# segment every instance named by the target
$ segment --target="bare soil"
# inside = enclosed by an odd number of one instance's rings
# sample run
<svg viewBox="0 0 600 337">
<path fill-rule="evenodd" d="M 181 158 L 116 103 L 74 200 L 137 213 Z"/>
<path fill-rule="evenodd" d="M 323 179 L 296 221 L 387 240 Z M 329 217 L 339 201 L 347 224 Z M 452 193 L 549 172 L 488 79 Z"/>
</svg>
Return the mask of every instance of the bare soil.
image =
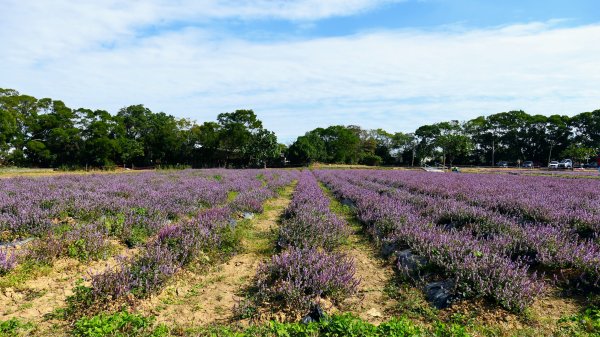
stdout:
<svg viewBox="0 0 600 337">
<path fill-rule="evenodd" d="M 356 276 L 360 281 L 358 292 L 349 298 L 338 308 L 331 307 L 329 313 L 342 312 L 349 312 L 370 323 L 377 324 L 388 320 L 394 315 L 397 304 L 396 299 L 390 297 L 386 289 L 394 278 L 394 272 L 390 263 L 381 257 L 375 246 L 364 232 L 361 225 L 349 209 L 341 204 L 326 187 L 322 186 L 324 193 L 330 197 L 332 210 L 339 216 L 344 219 L 351 229 L 347 244 L 342 249 L 346 254 L 355 260 Z"/>
<path fill-rule="evenodd" d="M 389 296 L 386 288 L 394 277 L 394 273 L 391 266 L 387 261 L 380 257 L 377 251 L 361 232 L 359 228 L 353 227 L 354 232 L 349 239 L 349 248 L 345 251 L 348 255 L 353 257 L 355 261 L 356 273 L 356 277 L 360 279 L 360 283 L 358 293 L 347 300 L 348 306 L 346 310 L 373 324 L 378 324 L 391 318 L 397 305 L 397 301 Z"/>
<path fill-rule="evenodd" d="M 42 330 L 47 323 L 45 316 L 65 306 L 65 299 L 72 294 L 72 290 L 77 281 L 93 273 L 99 272 L 116 264 L 116 255 L 103 261 L 83 262 L 70 258 L 63 258 L 56 261 L 47 273 L 42 273 L 39 277 L 34 277 L 14 287 L 8 287 L 0 290 L 0 322 L 14 318 L 32 323 Z M 113 245 L 117 247 L 120 256 L 133 256 L 138 249 L 127 249 L 114 241 Z"/>
</svg>

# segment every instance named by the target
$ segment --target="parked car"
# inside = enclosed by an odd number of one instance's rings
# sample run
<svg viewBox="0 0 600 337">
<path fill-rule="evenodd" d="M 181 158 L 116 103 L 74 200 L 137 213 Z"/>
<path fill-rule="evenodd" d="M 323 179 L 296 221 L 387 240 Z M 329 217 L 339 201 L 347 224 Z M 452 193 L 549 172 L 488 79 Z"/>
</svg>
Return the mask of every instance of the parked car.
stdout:
<svg viewBox="0 0 600 337">
<path fill-rule="evenodd" d="M 525 168 L 533 168 L 534 166 L 534 165 L 533 161 L 524 161 L 522 167 Z"/>
<path fill-rule="evenodd" d="M 559 163 L 558 161 L 551 161 L 548 166 L 551 169 L 558 169 Z"/>
<path fill-rule="evenodd" d="M 598 163 L 596 162 L 590 162 L 592 163 L 587 163 L 582 165 L 583 168 L 598 168 Z"/>
<path fill-rule="evenodd" d="M 508 167 L 508 162 L 504 161 L 499 161 L 496 165 L 499 167 Z"/>
<path fill-rule="evenodd" d="M 570 169 L 573 168 L 573 163 L 571 159 L 564 159 L 558 164 L 558 168 Z"/>
</svg>

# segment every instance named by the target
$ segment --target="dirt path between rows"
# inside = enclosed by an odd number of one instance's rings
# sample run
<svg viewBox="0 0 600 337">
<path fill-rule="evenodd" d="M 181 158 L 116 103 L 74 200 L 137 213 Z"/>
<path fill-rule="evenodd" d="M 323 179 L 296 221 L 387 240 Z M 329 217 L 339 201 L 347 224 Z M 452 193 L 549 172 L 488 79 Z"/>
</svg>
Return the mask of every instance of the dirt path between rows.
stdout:
<svg viewBox="0 0 600 337">
<path fill-rule="evenodd" d="M 369 240 L 368 235 L 364 233 L 361 225 L 349 207 L 341 204 L 326 187 L 322 186 L 324 191 L 331 201 L 331 208 L 337 215 L 346 221 L 351 230 L 347 246 L 342 248 L 345 253 L 355 259 L 356 277 L 360 279 L 358 293 L 346 300 L 340 310 L 344 312 L 350 312 L 371 323 L 376 324 L 389 320 L 397 307 L 397 301 L 389 296 L 385 289 L 393 282 L 394 274 L 392 267 L 385 259 L 381 258 L 373 243 Z"/>
<path fill-rule="evenodd" d="M 393 316 L 394 311 L 397 306 L 397 301 L 389 296 L 385 290 L 390 284 L 394 277 L 394 273 L 391 267 L 386 261 L 379 257 L 378 252 L 368 240 L 363 235 L 360 228 L 352 227 L 354 233 L 349 238 L 349 247 L 346 251 L 347 254 L 355 259 L 356 275 L 360 280 L 359 291 L 355 296 L 350 297 L 347 301 L 349 305 L 348 310 L 364 320 L 374 324 L 378 324 L 388 320 Z"/>
<path fill-rule="evenodd" d="M 145 301 L 137 308 L 143 314 L 155 315 L 158 323 L 164 323 L 176 328 L 196 327 L 216 323 L 227 323 L 233 320 L 233 308 L 243 297 L 243 291 L 251 284 L 259 263 L 270 257 L 274 249 L 275 230 L 278 226 L 278 222 L 283 212 L 289 203 L 293 187 L 289 186 L 276 198 L 268 200 L 264 206 L 264 212 L 251 219 L 241 241 L 241 251 L 226 262 L 213 267 L 209 271 L 197 272 L 189 270 L 182 271 L 170 285 L 166 287 L 160 294 Z"/>
<path fill-rule="evenodd" d="M 33 323 L 40 334 L 52 323 L 43 316 L 65 306 L 65 299 L 72 294 L 72 290 L 78 280 L 116 264 L 116 255 L 132 256 L 139 250 L 125 248 L 114 241 L 113 244 L 120 252 L 106 260 L 87 262 L 83 262 L 70 258 L 63 258 L 56 260 L 50 270 L 16 285 L 16 287 L 8 287 L 0 290 L 0 321 L 16 318 L 28 323 Z"/>
</svg>

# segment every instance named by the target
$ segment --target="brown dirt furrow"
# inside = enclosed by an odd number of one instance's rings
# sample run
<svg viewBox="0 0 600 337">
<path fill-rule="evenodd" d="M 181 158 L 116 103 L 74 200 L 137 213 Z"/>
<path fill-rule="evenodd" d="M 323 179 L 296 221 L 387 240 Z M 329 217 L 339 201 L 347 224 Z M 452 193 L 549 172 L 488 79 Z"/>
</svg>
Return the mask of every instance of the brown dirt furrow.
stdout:
<svg viewBox="0 0 600 337">
<path fill-rule="evenodd" d="M 0 290 L 0 321 L 16 318 L 29 322 L 38 323 L 44 320 L 44 315 L 48 314 L 59 308 L 64 307 L 66 297 L 72 294 L 72 290 L 77 280 L 116 264 L 116 257 L 111 257 L 106 260 L 100 261 L 95 261 L 88 263 L 69 258 L 63 258 L 56 261 L 48 272 L 28 280 L 14 287 L 8 287 Z M 130 256 L 136 253 L 137 249 L 128 249 L 121 247 L 120 255 Z"/>
<path fill-rule="evenodd" d="M 360 279 L 358 293 L 347 299 L 339 309 L 343 312 L 350 312 L 371 323 L 376 324 L 389 320 L 397 307 L 397 301 L 389 296 L 386 290 L 394 278 L 394 272 L 390 263 L 381 257 L 374 245 L 363 230 L 361 225 L 349 207 L 343 206 L 327 188 L 322 186 L 324 191 L 331 201 L 331 209 L 351 227 L 351 233 L 348 239 L 348 244 L 342 249 L 346 254 L 355 259 L 356 277 Z"/>
<path fill-rule="evenodd" d="M 360 241 L 360 237 L 353 243 L 357 236 L 355 233 L 350 239 L 351 247 L 345 252 L 355 259 L 356 275 L 360 280 L 358 293 L 347 300 L 350 311 L 364 320 L 374 324 L 378 324 L 388 320 L 393 316 L 392 314 L 397 306 L 396 300 L 389 297 L 385 290 L 394 277 L 394 273 L 391 267 L 386 261 L 379 257 L 376 250 Z"/>
</svg>

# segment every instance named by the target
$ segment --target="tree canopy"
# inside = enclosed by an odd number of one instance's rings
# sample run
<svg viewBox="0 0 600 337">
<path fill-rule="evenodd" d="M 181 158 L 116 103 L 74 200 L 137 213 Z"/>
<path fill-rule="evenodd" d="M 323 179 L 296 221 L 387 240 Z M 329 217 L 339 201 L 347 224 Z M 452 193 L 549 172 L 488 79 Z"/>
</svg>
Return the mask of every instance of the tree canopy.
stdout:
<svg viewBox="0 0 600 337">
<path fill-rule="evenodd" d="M 542 166 L 550 161 L 569 157 L 577 162 L 587 162 L 600 151 L 600 110 L 580 113 L 572 117 L 560 115 L 531 115 L 521 110 L 504 112 L 475 118 L 464 122 L 454 120 L 420 126 L 413 133 L 391 132 L 382 129 L 368 130 L 355 125 L 337 125 L 316 128 L 299 137 L 287 147 L 278 143 L 275 133 L 264 128 L 262 122 L 252 110 L 238 110 L 218 114 L 216 121 L 205 121 L 201 124 L 160 112 L 153 112 L 142 104 L 126 106 L 113 114 L 103 110 L 72 109 L 59 100 L 22 95 L 14 89 L 0 89 L 0 165 L 10 165 L 40 167 L 108 167 L 117 165 L 138 166 L 250 167 L 281 166 L 286 157 L 292 165 L 306 165 L 314 162 L 377 165 L 419 165 L 427 163 L 474 165 L 493 165 L 500 161 L 521 162 L 529 160 Z"/>
<path fill-rule="evenodd" d="M 263 128 L 262 123 L 252 110 L 237 110 L 233 112 L 219 114 L 216 121 L 206 121 L 202 125 L 186 119 L 180 119 L 162 112 L 154 112 L 143 105 L 133 105 L 122 108 L 114 116 L 105 110 L 71 109 L 62 102 L 48 98 L 38 99 L 20 93 L 11 89 L 0 89 L 0 165 L 10 165 L 44 167 L 102 167 L 118 165 L 137 166 L 167 166 L 186 165 L 198 167 L 230 166 L 243 167 L 261 167 L 268 164 L 279 165 L 283 148 L 273 132 Z"/>
<path fill-rule="evenodd" d="M 600 110 L 581 113 L 572 117 L 557 115 L 531 115 L 519 110 L 499 113 L 487 116 L 481 116 L 465 122 L 460 122 L 455 120 L 420 126 L 414 133 L 406 133 L 398 132 L 393 134 L 381 129 L 373 130 L 363 130 L 355 126 L 334 126 L 326 129 L 318 128 L 308 132 L 291 144 L 288 151 L 289 159 L 296 164 L 306 164 L 316 161 L 327 163 L 360 163 L 370 165 L 418 165 L 426 163 L 477 165 L 494 165 L 500 161 L 517 162 L 532 161 L 540 165 L 546 165 L 549 161 L 569 157 L 577 162 L 586 163 L 600 151 Z"/>
</svg>

